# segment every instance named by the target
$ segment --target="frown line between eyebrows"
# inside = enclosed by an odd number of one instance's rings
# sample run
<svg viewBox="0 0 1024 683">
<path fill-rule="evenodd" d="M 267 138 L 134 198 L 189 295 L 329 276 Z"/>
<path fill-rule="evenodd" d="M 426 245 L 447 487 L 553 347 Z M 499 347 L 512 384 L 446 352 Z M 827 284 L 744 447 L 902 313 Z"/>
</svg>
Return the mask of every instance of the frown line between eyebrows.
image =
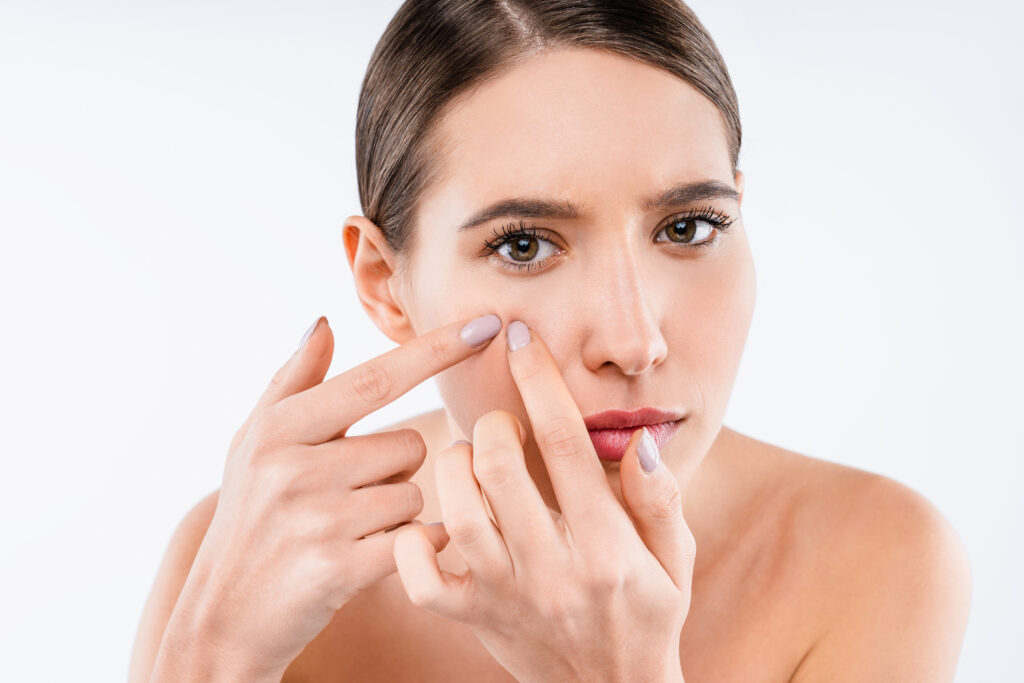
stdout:
<svg viewBox="0 0 1024 683">
<path fill-rule="evenodd" d="M 493 219 L 502 217 L 572 219 L 578 218 L 583 213 L 582 208 L 574 203 L 539 197 L 520 197 L 500 200 L 489 205 L 474 214 L 459 226 L 458 233 L 470 230 Z M 695 201 L 721 198 L 738 199 L 739 193 L 732 187 L 715 179 L 688 183 L 681 183 L 643 201 L 640 205 L 646 212 L 690 203 Z"/>
</svg>

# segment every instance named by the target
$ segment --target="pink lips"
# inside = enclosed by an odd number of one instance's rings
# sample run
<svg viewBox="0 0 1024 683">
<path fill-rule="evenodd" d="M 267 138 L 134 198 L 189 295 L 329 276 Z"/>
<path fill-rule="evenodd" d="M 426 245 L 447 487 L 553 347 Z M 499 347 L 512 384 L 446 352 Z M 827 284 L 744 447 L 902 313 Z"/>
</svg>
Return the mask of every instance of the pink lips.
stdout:
<svg viewBox="0 0 1024 683">
<path fill-rule="evenodd" d="M 586 427 L 600 459 L 611 461 L 620 461 L 623 457 L 630 438 L 634 432 L 642 426 L 646 427 L 661 449 L 681 426 L 685 418 L 681 413 L 647 407 L 634 411 L 609 410 L 585 418 Z"/>
</svg>

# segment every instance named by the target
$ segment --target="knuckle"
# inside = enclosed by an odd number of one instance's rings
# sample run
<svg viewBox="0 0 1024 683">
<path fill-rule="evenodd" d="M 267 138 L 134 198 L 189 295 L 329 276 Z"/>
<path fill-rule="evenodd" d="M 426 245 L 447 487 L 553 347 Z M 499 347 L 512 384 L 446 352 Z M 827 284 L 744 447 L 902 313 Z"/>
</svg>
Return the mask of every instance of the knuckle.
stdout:
<svg viewBox="0 0 1024 683">
<path fill-rule="evenodd" d="M 516 418 L 511 412 L 503 409 L 492 409 L 478 418 L 475 424 L 475 428 L 480 428 L 489 431 L 501 426 Z"/>
<path fill-rule="evenodd" d="M 665 481 L 658 489 L 651 504 L 650 513 L 653 518 L 660 520 L 669 520 L 677 517 L 682 518 L 682 507 L 681 492 L 675 479 L 667 476 Z"/>
<path fill-rule="evenodd" d="M 568 457 L 580 452 L 583 448 L 580 436 L 566 421 L 561 420 L 548 426 L 541 435 L 540 446 L 550 455 L 554 457 Z"/>
<path fill-rule="evenodd" d="M 445 338 L 431 335 L 426 339 L 426 351 L 429 356 L 428 362 L 432 365 L 439 365 L 445 363 L 451 355 L 451 346 L 449 341 Z"/>
<path fill-rule="evenodd" d="M 281 441 L 282 431 L 281 427 L 284 423 L 280 415 L 281 411 L 276 404 L 263 409 L 254 417 L 246 435 L 247 439 L 251 440 L 252 449 L 254 453 L 264 453 L 268 452 Z"/>
<path fill-rule="evenodd" d="M 477 479 L 486 486 L 500 488 L 511 484 L 515 477 L 517 463 L 516 462 L 517 455 L 509 447 L 498 447 L 479 454 L 475 454 L 473 460 L 473 469 Z"/>
<path fill-rule="evenodd" d="M 364 365 L 354 369 L 350 385 L 356 394 L 369 405 L 377 405 L 385 402 L 391 392 L 393 385 L 392 379 L 386 370 L 378 364 Z"/>
<path fill-rule="evenodd" d="M 521 424 L 519 418 L 512 412 L 502 409 L 494 409 L 479 417 L 474 425 L 474 442 L 479 434 L 484 433 L 503 436 L 507 436 L 509 440 L 517 444 L 521 443 Z"/>
<path fill-rule="evenodd" d="M 599 596 L 619 592 L 627 582 L 627 571 L 614 565 L 607 566 L 603 563 L 598 562 L 589 564 L 590 568 L 585 573 L 584 585 L 590 596 Z"/>
<path fill-rule="evenodd" d="M 284 365 L 279 368 L 272 377 L 269 383 L 271 387 L 280 388 L 284 386 L 288 371 L 288 366 Z"/>
<path fill-rule="evenodd" d="M 398 487 L 399 505 L 401 511 L 410 517 L 412 517 L 419 513 L 423 508 L 424 503 L 422 493 L 418 485 L 412 482 L 400 482 L 394 485 Z"/>
<path fill-rule="evenodd" d="M 451 519 L 446 519 L 444 522 L 445 530 L 453 541 L 462 548 L 471 548 L 476 546 L 483 540 L 484 534 L 484 530 L 482 526 L 471 518 L 467 517 L 456 516 Z"/>
<path fill-rule="evenodd" d="M 300 488 L 298 472 L 294 463 L 287 458 L 273 457 L 263 457 L 252 462 L 251 466 L 260 487 L 270 498 L 279 501 L 292 499 Z"/>
<path fill-rule="evenodd" d="M 407 457 L 404 463 L 408 466 L 412 466 L 420 464 L 424 461 L 427 453 L 426 445 L 421 433 L 412 428 L 404 428 L 398 431 L 401 435 L 403 439 L 401 453 Z"/>
<path fill-rule="evenodd" d="M 418 582 L 405 586 L 409 600 L 416 606 L 429 609 L 436 606 L 437 602 L 437 596 L 434 591 Z"/>
</svg>

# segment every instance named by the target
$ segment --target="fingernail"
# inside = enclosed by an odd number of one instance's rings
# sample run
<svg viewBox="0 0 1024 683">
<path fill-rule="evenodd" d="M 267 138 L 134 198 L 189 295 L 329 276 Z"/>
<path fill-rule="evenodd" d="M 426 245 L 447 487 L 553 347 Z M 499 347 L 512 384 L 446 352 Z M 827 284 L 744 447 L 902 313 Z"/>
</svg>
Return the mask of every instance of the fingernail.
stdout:
<svg viewBox="0 0 1024 683">
<path fill-rule="evenodd" d="M 307 330 L 302 337 L 298 346 L 297 351 L 303 348 L 306 343 L 313 333 L 321 319 L 323 319 L 323 316 L 320 316 Z"/>
<path fill-rule="evenodd" d="M 430 522 L 425 524 L 425 526 L 435 526 L 442 525 L 444 521 L 436 521 L 434 522 Z"/>
<path fill-rule="evenodd" d="M 471 346 L 479 346 L 496 335 L 501 330 L 501 319 L 496 315 L 492 314 L 488 314 L 472 320 L 464 326 L 460 332 L 460 335 L 464 342 Z"/>
<path fill-rule="evenodd" d="M 653 438 L 645 427 L 642 427 L 642 434 L 638 448 L 638 454 L 640 463 L 643 470 L 647 473 L 652 473 L 657 467 L 660 460 L 659 450 L 656 443 Z"/>
<path fill-rule="evenodd" d="M 471 445 L 469 441 L 461 439 L 456 439 L 458 440 L 453 440 L 446 448 L 450 448 L 456 444 L 460 444 Z"/>
<path fill-rule="evenodd" d="M 507 328 L 507 340 L 510 350 L 514 351 L 530 343 L 531 338 L 527 324 L 520 321 L 512 321 Z"/>
</svg>

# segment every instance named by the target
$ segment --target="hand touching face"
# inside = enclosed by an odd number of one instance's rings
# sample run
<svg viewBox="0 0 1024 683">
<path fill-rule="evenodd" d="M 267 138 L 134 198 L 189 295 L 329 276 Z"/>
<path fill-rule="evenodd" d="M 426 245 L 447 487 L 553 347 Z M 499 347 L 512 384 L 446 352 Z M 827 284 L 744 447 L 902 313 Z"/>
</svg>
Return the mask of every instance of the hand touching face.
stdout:
<svg viewBox="0 0 1024 683">
<path fill-rule="evenodd" d="M 474 425 L 472 444 L 458 440 L 439 454 L 435 468 L 438 493 L 445 528 L 469 569 L 459 576 L 439 569 L 434 546 L 419 527 L 403 530 L 395 542 L 396 567 L 410 599 L 420 607 L 469 624 L 497 661 L 520 680 L 567 680 L 614 676 L 636 680 L 682 680 L 678 655 L 680 633 L 688 611 L 696 542 L 683 518 L 678 482 L 659 459 L 655 443 L 642 429 L 633 434 L 620 468 L 624 507 L 618 502 L 595 452 L 582 417 L 545 343 L 524 324 L 514 320 L 508 327 L 508 361 L 562 514 L 547 508 L 527 470 L 523 450 L 525 431 L 512 413 L 498 409 L 481 416 Z"/>
</svg>

